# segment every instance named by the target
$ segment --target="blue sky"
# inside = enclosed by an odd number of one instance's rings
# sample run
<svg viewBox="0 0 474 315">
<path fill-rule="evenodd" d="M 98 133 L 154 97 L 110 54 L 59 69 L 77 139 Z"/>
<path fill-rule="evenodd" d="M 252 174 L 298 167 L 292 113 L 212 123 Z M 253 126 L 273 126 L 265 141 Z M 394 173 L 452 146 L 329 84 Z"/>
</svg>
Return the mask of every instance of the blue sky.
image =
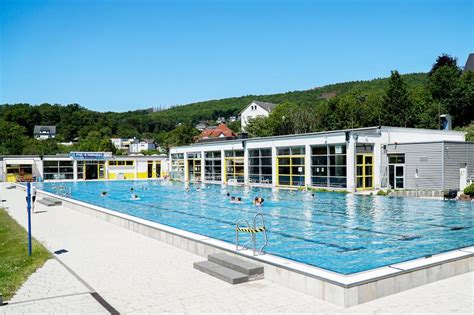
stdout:
<svg viewBox="0 0 474 315">
<path fill-rule="evenodd" d="M 358 0 L 349 1 L 257 0 L 150 1 L 140 0 L 53 0 L 0 0 L 0 103 L 78 103 L 88 108 L 100 111 L 123 111 L 154 106 L 182 104 L 198 101 L 251 94 L 265 94 L 305 89 L 338 82 L 386 77 L 394 68 L 403 73 L 428 71 L 438 54 L 447 53 L 459 58 L 459 64 L 464 65 L 468 53 L 474 52 L 474 0 L 421 1 L 417 0 L 379 1 Z"/>
</svg>

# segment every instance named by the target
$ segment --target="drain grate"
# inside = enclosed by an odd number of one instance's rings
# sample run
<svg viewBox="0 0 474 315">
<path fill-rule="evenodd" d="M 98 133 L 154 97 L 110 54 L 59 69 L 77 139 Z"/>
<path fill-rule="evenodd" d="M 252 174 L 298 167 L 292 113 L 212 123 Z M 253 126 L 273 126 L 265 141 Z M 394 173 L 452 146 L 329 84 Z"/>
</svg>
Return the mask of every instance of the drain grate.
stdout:
<svg viewBox="0 0 474 315">
<path fill-rule="evenodd" d="M 66 253 L 69 251 L 65 249 L 61 249 L 53 252 L 55 253 L 53 254 L 59 255 L 65 253 Z"/>
</svg>

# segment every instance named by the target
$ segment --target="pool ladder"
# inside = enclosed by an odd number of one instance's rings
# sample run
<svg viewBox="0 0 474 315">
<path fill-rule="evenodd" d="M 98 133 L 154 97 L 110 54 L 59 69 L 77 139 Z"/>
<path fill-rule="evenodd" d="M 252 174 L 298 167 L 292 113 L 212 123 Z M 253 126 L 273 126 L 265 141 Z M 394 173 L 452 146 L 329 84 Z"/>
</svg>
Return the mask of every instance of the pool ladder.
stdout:
<svg viewBox="0 0 474 315">
<path fill-rule="evenodd" d="M 242 250 L 248 249 L 248 245 L 252 243 L 253 250 L 253 254 L 255 257 L 257 253 L 256 242 L 256 237 L 258 233 L 262 233 L 264 238 L 264 242 L 262 246 L 258 249 L 258 254 L 264 254 L 264 249 L 267 245 L 268 241 L 265 223 L 263 213 L 256 213 L 253 219 L 253 229 L 249 224 L 248 220 L 244 219 L 239 219 L 236 223 L 236 251 L 239 251 L 239 232 L 243 232 L 251 234 L 251 238 L 241 246 Z M 257 227 L 257 220 L 259 217 L 261 225 Z"/>
</svg>

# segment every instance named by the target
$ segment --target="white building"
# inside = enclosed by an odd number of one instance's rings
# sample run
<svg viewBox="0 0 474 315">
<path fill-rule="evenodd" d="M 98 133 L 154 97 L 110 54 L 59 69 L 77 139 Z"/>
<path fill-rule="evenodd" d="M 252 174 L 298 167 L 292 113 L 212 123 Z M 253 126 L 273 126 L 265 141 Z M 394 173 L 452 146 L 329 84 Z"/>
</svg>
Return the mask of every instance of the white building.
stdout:
<svg viewBox="0 0 474 315">
<path fill-rule="evenodd" d="M 231 184 L 261 185 L 275 187 L 298 187 L 341 188 L 349 191 L 385 189 L 460 189 L 462 178 L 472 178 L 474 174 L 474 143 L 465 142 L 465 132 L 392 127 L 371 127 L 364 128 L 281 136 L 232 140 L 213 143 L 198 143 L 187 146 L 170 148 L 170 177 L 176 180 Z"/>
<path fill-rule="evenodd" d="M 34 128 L 34 138 L 37 140 L 43 140 L 55 138 L 56 134 L 56 126 L 46 126 L 36 125 Z"/>
<path fill-rule="evenodd" d="M 167 156 L 163 155 L 143 156 L 114 156 L 109 152 L 72 152 L 69 154 L 63 154 L 43 156 L 27 156 L 23 155 L 17 156 L 0 156 L 0 181 L 19 182 L 37 180 L 82 180 L 145 179 L 160 178 L 168 175 L 168 167 Z"/>
<path fill-rule="evenodd" d="M 268 117 L 269 115 L 274 109 L 278 105 L 271 103 L 263 102 L 254 100 L 241 111 L 239 115 L 241 116 L 241 125 L 242 131 L 245 131 L 245 128 L 249 122 L 257 117 Z"/>
<path fill-rule="evenodd" d="M 129 152 L 132 153 L 139 153 L 143 151 L 151 150 L 155 150 L 156 148 L 156 146 L 153 140 L 142 140 L 140 141 L 135 139 L 129 146 Z"/>
</svg>

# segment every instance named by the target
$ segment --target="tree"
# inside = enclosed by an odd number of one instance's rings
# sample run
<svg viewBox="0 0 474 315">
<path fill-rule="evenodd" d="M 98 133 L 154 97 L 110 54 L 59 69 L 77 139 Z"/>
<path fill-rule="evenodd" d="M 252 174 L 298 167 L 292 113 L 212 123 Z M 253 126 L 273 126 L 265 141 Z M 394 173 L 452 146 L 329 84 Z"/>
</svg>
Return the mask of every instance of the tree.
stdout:
<svg viewBox="0 0 474 315">
<path fill-rule="evenodd" d="M 172 146 L 181 146 L 190 144 L 194 142 L 197 135 L 199 135 L 199 131 L 192 126 L 183 124 L 168 133 L 164 144 L 167 150 Z"/>
<path fill-rule="evenodd" d="M 255 137 L 262 137 L 274 135 L 274 131 L 272 127 L 270 126 L 268 117 L 262 117 L 257 117 L 249 121 L 245 128 L 246 131 L 250 136 Z"/>
<path fill-rule="evenodd" d="M 109 138 L 104 138 L 100 143 L 99 142 L 98 151 L 105 152 L 112 152 L 112 154 L 115 154 L 116 150 L 117 150 L 115 146 L 114 146 Z"/>
<path fill-rule="evenodd" d="M 383 99 L 381 121 L 382 125 L 407 127 L 407 123 L 411 115 L 413 114 L 411 101 L 408 96 L 408 92 L 405 83 L 397 70 L 391 72 L 391 76 L 389 80 L 387 91 Z"/>
<path fill-rule="evenodd" d="M 9 155 L 21 154 L 27 140 L 26 132 L 26 128 L 23 127 L 13 122 L 8 122 L 0 119 L 0 151 L 2 154 Z"/>
<path fill-rule="evenodd" d="M 461 76 L 457 82 L 456 86 L 454 86 L 450 96 L 445 100 L 446 106 L 449 112 L 453 118 L 453 122 L 455 126 L 463 126 L 470 123 L 474 120 L 474 71 L 468 71 Z"/>
<path fill-rule="evenodd" d="M 433 64 L 431 69 L 428 74 L 431 76 L 440 68 L 444 66 L 455 68 L 457 67 L 457 58 L 455 58 L 447 54 L 441 54 L 443 55 L 437 57 L 436 62 Z"/>
</svg>

